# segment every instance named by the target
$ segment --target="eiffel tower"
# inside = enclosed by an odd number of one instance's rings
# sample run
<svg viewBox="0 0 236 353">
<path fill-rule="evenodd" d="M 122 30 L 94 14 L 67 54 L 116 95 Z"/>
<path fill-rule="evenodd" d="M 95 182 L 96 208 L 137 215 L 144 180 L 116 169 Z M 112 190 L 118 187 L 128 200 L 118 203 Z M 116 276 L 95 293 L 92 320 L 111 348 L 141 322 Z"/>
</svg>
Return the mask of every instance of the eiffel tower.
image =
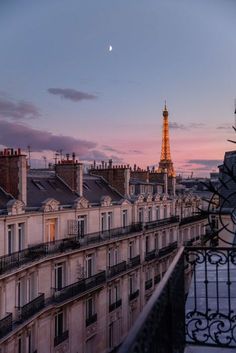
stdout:
<svg viewBox="0 0 236 353">
<path fill-rule="evenodd" d="M 160 173 L 164 173 L 167 171 L 168 176 L 170 176 L 174 177 L 175 173 L 173 163 L 171 159 L 170 149 L 169 128 L 168 115 L 168 111 L 166 105 L 166 101 L 165 104 L 163 112 L 163 120 L 162 137 L 162 141 L 161 156 L 159 164 L 158 171 Z"/>
</svg>

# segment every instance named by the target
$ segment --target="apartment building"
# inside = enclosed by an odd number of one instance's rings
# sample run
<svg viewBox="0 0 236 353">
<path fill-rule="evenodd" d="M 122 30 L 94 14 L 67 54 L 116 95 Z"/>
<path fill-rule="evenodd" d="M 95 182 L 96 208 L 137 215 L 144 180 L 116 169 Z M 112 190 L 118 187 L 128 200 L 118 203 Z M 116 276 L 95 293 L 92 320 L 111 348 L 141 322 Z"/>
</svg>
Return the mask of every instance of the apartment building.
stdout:
<svg viewBox="0 0 236 353">
<path fill-rule="evenodd" d="M 115 167 L 111 165 L 104 167 L 110 175 L 115 172 L 119 177 L 111 177 L 109 181 L 94 170 L 88 174 L 83 174 L 83 166 L 74 157 L 58 162 L 53 170 L 29 170 L 26 157 L 20 150 L 4 150 L 0 155 L 0 353 L 95 353 L 115 352 L 163 276 L 171 262 L 178 247 L 185 243 L 199 243 L 205 232 L 205 218 L 197 213 L 202 201 L 196 196 L 168 194 L 168 188 L 158 182 L 139 181 L 144 187 L 132 187 L 138 184 L 136 174 L 136 184 L 130 177 L 130 168 L 126 166 Z M 112 183 L 112 178 L 118 180 L 122 188 Z"/>
</svg>

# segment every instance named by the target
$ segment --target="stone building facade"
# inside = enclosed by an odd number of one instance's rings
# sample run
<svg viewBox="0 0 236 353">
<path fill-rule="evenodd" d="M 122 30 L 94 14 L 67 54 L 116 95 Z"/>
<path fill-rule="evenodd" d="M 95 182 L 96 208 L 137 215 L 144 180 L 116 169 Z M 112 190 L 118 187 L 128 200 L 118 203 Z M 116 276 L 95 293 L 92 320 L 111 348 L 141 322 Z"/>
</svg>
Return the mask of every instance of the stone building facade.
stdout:
<svg viewBox="0 0 236 353">
<path fill-rule="evenodd" d="M 165 273 L 178 247 L 185 243 L 199 243 L 205 231 L 205 219 L 196 214 L 202 202 L 199 198 L 189 195 L 179 197 L 165 193 L 162 188 L 141 189 L 145 192 L 130 194 L 129 169 L 124 168 L 118 172 L 120 179 L 124 180 L 124 192 L 119 191 L 102 176 L 82 173 L 81 165 L 74 159 L 63 160 L 52 170 L 28 170 L 25 156 L 20 151 L 6 150 L 0 154 L 1 173 L 0 188 L 0 353 L 96 353 L 115 352 Z M 11 165 L 14 165 L 14 178 L 10 178 L 12 174 Z"/>
</svg>

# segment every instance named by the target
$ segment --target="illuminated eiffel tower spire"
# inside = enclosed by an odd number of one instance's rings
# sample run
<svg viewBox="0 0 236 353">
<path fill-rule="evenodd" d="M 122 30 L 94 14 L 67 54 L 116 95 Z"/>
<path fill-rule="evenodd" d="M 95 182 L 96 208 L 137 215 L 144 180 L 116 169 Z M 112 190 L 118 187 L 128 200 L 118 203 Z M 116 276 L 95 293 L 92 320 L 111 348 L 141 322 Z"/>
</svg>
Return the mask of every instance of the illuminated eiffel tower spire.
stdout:
<svg viewBox="0 0 236 353">
<path fill-rule="evenodd" d="M 167 171 L 168 176 L 175 176 L 175 173 L 172 160 L 171 161 L 170 145 L 169 132 L 168 111 L 166 105 L 166 101 L 165 104 L 163 112 L 163 122 L 162 137 L 162 141 L 161 156 L 158 169 L 158 172 L 163 173 Z"/>
</svg>

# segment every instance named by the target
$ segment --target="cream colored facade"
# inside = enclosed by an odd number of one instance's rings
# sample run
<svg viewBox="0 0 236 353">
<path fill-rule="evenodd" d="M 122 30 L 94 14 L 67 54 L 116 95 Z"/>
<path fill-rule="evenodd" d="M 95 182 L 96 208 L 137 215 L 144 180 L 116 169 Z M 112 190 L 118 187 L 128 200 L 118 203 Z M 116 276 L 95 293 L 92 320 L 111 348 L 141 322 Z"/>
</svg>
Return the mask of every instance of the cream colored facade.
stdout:
<svg viewBox="0 0 236 353">
<path fill-rule="evenodd" d="M 187 241 L 199 242 L 205 231 L 205 220 L 193 216 L 200 204 L 200 200 L 191 196 L 171 199 L 166 196 L 147 196 L 139 195 L 133 203 L 124 199 L 122 203 L 114 206 L 108 196 L 104 198 L 99 206 L 92 206 L 83 196 L 78 199 L 73 208 L 67 209 L 61 207 L 57 200 L 50 199 L 43 204 L 40 211 L 24 211 L 24 204 L 20 201 L 11 202 L 8 206 L 8 215 L 0 215 L 0 336 L 0 353 L 7 353 L 68 353 L 98 353 L 112 352 L 120 344 L 167 269 L 177 248 Z M 82 224 L 84 235 L 77 237 L 78 228 Z M 132 226 L 140 222 L 142 226 Z M 110 228 L 110 232 L 105 231 Z"/>
</svg>

